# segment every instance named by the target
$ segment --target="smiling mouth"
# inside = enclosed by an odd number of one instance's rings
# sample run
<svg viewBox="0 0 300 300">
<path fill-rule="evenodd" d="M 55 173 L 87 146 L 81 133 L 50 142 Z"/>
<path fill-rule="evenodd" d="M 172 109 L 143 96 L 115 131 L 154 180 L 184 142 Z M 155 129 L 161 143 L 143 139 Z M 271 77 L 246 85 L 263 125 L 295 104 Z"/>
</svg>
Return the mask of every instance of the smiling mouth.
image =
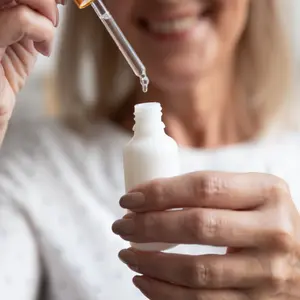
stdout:
<svg viewBox="0 0 300 300">
<path fill-rule="evenodd" d="M 202 21 L 208 18 L 211 13 L 210 7 L 207 8 L 197 15 L 198 14 L 181 15 L 183 16 L 165 18 L 160 20 L 142 19 L 142 18 L 138 20 L 139 27 L 148 32 L 154 34 L 163 36 L 164 35 L 173 35 L 180 34 L 188 32 L 194 28 Z"/>
</svg>

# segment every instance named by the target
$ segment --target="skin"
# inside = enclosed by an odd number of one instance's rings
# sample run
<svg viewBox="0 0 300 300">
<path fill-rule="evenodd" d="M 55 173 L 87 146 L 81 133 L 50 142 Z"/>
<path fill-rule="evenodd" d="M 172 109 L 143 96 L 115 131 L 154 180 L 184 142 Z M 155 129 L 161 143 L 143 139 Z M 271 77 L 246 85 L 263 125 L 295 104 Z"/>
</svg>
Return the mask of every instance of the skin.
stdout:
<svg viewBox="0 0 300 300">
<path fill-rule="evenodd" d="M 0 0 L 0 145 L 2 142 L 15 104 L 16 96 L 25 84 L 28 77 L 34 66 L 38 53 L 40 53 L 46 56 L 50 56 L 55 27 L 58 25 L 59 17 L 57 8 L 57 4 L 64 4 L 59 0 L 56 1 L 52 0 L 20 0 L 16 1 L 6 0 Z"/>
<path fill-rule="evenodd" d="M 144 242 L 168 242 L 225 246 L 229 249 L 225 256 L 191 256 L 155 253 L 143 253 L 130 249 L 120 251 L 120 257 L 130 268 L 142 275 L 134 278 L 135 285 L 150 299 L 196 299 L 207 300 L 216 299 L 279 300 L 300 299 L 299 258 L 299 215 L 293 203 L 286 182 L 276 177 L 264 174 L 238 174 L 197 172 L 169 179 L 157 180 L 140 186 L 121 199 L 120 205 L 135 212 L 112 225 L 114 233 L 129 241 Z M 181 144 L 196 145 L 200 137 L 204 146 L 214 146 L 222 144 L 220 127 L 224 126 L 228 132 L 233 132 L 227 142 L 233 142 L 239 135 L 233 124 L 223 124 L 221 116 L 232 108 L 229 100 L 232 93 L 232 58 L 233 50 L 243 27 L 249 2 L 245 0 L 222 1 L 224 8 L 219 15 L 222 25 L 208 28 L 209 32 L 202 40 L 191 40 L 188 48 L 179 46 L 172 50 L 172 55 L 167 51 L 148 51 L 154 46 L 142 39 L 138 30 L 131 22 L 133 13 L 139 10 L 143 13 L 161 11 L 161 4 L 168 9 L 173 5 L 183 5 L 181 0 L 140 1 L 134 0 L 110 0 L 111 9 L 115 12 L 121 7 L 116 15 L 127 34 L 147 63 L 154 85 L 148 96 L 136 94 L 136 102 L 149 101 L 150 97 L 162 100 L 172 134 Z M 24 85 L 39 52 L 46 56 L 50 54 L 55 27 L 58 22 L 56 2 L 51 0 L 24 0 L 15 2 L 0 0 L 0 138 L 3 139 L 17 94 Z M 166 209 L 182 207 L 186 210 L 165 213 Z M 185 125 L 188 116 L 194 120 L 193 124 Z M 201 1 L 191 2 L 187 5 L 198 5 Z M 189 61 L 188 56 L 193 56 L 193 63 Z"/>
<path fill-rule="evenodd" d="M 272 299 L 277 300 L 300 299 L 300 284 L 299 216 L 291 198 L 288 187 L 284 181 L 272 175 L 258 174 L 236 174 L 213 172 L 196 172 L 169 179 L 157 180 L 142 185 L 123 197 L 120 202 L 121 206 L 134 212 L 113 223 L 113 232 L 127 241 L 142 243 L 147 242 L 161 242 L 187 244 L 200 244 L 227 247 L 227 255 L 202 255 L 198 256 L 151 252 L 141 252 L 134 249 L 125 249 L 120 252 L 119 257 L 131 269 L 141 275 L 134 278 L 134 283 L 148 299 L 159 300 L 179 300 L 192 299 L 211 300 L 216 299 L 233 300 L 261 300 Z M 166 212 L 164 210 L 183 207 L 187 209 Z"/>
<path fill-rule="evenodd" d="M 144 253 L 130 248 L 122 250 L 119 255 L 120 259 L 139 275 L 133 278 L 134 285 L 150 300 L 182 300 L 191 299 L 212 300 L 216 299 L 229 300 L 289 300 L 300 299 L 300 281 L 299 214 L 293 203 L 287 184 L 282 179 L 266 174 L 244 174 L 197 172 L 168 179 L 160 179 L 146 183 L 134 189 L 120 200 L 120 206 L 133 212 L 113 224 L 112 230 L 124 240 L 134 242 L 163 242 L 179 244 L 203 244 L 228 247 L 226 255 L 176 255 L 168 253 Z M 205 2 L 198 0 L 178 1 L 164 0 L 143 1 L 133 0 L 111 0 L 108 4 L 120 25 L 146 65 L 152 84 L 148 94 L 136 93 L 130 102 L 143 102 L 157 100 L 162 103 L 168 132 L 180 145 L 196 147 L 216 147 L 241 141 L 242 137 L 237 125 L 237 117 L 244 113 L 236 110 L 231 100 L 234 96 L 234 51 L 245 26 L 251 0 L 208 1 L 221 4 L 214 18 L 194 36 L 182 43 L 169 44 L 149 38 L 134 21 L 138 17 L 156 18 L 165 13 L 182 10 L 189 6 L 196 10 Z M 121 125 L 130 129 L 132 116 L 124 114 Z M 165 211 L 174 208 L 187 208 L 183 210 Z"/>
<path fill-rule="evenodd" d="M 234 51 L 244 29 L 248 14 L 249 0 L 213 0 L 209 1 L 197 0 L 155 0 L 151 1 L 125 0 L 107 0 L 107 6 L 145 65 L 150 79 L 149 93 L 143 94 L 139 86 L 133 100 L 134 102 L 141 102 L 158 101 L 163 105 L 164 115 L 168 133 L 184 146 L 200 147 L 218 147 L 225 144 L 230 144 L 240 141 L 243 137 L 237 124 L 237 116 L 241 115 L 241 112 L 237 113 L 232 101 L 236 89 L 234 71 Z M 211 11 L 208 15 L 207 20 L 202 22 L 190 37 L 180 42 L 163 42 L 152 38 L 138 23 L 140 19 L 150 21 L 179 14 L 188 13 L 198 19 L 199 12 L 208 4 Z M 129 124 L 125 126 L 131 131 L 132 112 L 124 116 L 123 124 Z"/>
</svg>

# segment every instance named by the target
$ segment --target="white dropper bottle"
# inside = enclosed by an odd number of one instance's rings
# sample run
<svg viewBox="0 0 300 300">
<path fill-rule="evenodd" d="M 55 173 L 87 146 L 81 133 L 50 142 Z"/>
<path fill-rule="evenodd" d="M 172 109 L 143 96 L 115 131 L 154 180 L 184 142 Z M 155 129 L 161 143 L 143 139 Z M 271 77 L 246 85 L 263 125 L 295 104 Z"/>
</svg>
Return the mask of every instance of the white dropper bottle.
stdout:
<svg viewBox="0 0 300 300">
<path fill-rule="evenodd" d="M 161 178 L 171 177 L 179 175 L 180 167 L 177 143 L 164 132 L 165 125 L 162 121 L 162 108 L 160 103 L 144 103 L 135 105 L 135 116 L 134 135 L 130 142 L 126 145 L 123 152 L 125 183 L 127 192 L 138 185 L 154 179 Z M 131 243 L 131 246 L 142 251 L 163 251 L 172 248 L 177 245 L 162 243 Z"/>
</svg>

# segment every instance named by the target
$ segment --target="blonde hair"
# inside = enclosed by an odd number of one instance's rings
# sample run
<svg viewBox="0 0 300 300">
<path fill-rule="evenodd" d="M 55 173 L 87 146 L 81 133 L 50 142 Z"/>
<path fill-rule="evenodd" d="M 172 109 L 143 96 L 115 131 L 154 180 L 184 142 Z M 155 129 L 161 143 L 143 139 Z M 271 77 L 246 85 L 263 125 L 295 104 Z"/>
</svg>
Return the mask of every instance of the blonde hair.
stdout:
<svg viewBox="0 0 300 300">
<path fill-rule="evenodd" d="M 94 13 L 91 8 L 80 10 L 74 5 L 70 5 L 61 46 L 61 54 L 58 61 L 57 83 L 56 90 L 60 105 L 60 110 L 65 120 L 72 126 L 82 128 L 85 124 L 97 121 L 103 117 L 107 117 L 113 110 L 117 109 L 120 103 L 128 93 L 132 91 L 132 74 L 104 27 Z M 241 94 L 235 101 L 237 107 L 242 107 L 250 121 L 248 125 L 249 136 L 263 131 L 283 111 L 288 98 L 290 87 L 291 72 L 290 53 L 280 14 L 280 5 L 287 1 L 265 0 L 250 0 L 250 8 L 247 23 L 236 50 L 237 65 L 237 78 Z M 82 87 L 89 83 L 93 83 L 91 87 L 93 94 L 87 97 Z M 83 61 L 89 66 L 85 75 Z M 89 80 L 87 77 L 92 74 Z"/>
</svg>

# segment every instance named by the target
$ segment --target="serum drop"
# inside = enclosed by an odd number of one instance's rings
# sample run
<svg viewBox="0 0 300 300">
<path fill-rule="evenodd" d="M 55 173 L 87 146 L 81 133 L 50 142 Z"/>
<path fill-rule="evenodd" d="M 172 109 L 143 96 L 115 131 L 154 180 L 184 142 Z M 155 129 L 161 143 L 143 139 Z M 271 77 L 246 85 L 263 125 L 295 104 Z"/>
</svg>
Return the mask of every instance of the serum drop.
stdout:
<svg viewBox="0 0 300 300">
<path fill-rule="evenodd" d="M 154 179 L 161 178 L 171 177 L 179 175 L 180 169 L 178 150 L 177 143 L 165 133 L 165 126 L 162 120 L 162 106 L 158 103 L 144 103 L 135 105 L 135 124 L 133 128 L 134 135 L 130 142 L 125 147 L 123 153 L 124 166 L 125 186 L 127 192 L 138 185 Z M 162 243 L 131 243 L 131 246 L 142 251 L 161 251 L 169 249 L 177 245 Z"/>
</svg>

